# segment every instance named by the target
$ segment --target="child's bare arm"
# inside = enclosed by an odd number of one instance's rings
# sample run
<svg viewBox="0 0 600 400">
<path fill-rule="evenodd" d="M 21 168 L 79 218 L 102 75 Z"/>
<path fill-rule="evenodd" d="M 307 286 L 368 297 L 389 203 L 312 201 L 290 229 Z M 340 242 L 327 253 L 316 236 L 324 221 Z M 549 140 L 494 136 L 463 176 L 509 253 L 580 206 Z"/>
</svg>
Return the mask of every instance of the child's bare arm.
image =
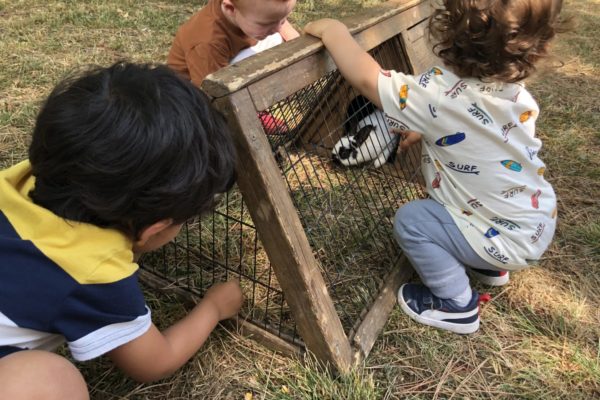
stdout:
<svg viewBox="0 0 600 400">
<path fill-rule="evenodd" d="M 211 287 L 200 303 L 185 317 L 161 333 L 153 324 L 145 334 L 134 340 L 109 352 L 109 356 L 118 367 L 135 380 L 142 382 L 150 382 L 170 375 L 180 367 L 198 351 L 219 321 L 235 316 L 241 307 L 242 301 L 242 295 L 238 281 L 231 281 Z"/>
<path fill-rule="evenodd" d="M 323 19 L 308 24 L 305 28 L 305 32 L 314 36 L 321 38 L 326 48 L 328 49 L 340 72 L 351 85 L 378 107 L 381 109 L 382 107 L 378 91 L 378 77 L 381 67 L 367 52 L 363 50 L 353 38 L 344 24 L 339 21 L 331 19 Z"/>
</svg>

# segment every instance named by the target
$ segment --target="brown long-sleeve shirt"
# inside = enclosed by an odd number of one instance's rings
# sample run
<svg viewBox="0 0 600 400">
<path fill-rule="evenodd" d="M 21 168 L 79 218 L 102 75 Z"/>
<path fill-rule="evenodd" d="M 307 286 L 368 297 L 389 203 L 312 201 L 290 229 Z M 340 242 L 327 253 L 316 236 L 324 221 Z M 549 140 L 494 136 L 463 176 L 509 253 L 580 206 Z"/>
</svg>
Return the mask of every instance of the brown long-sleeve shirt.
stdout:
<svg viewBox="0 0 600 400">
<path fill-rule="evenodd" d="M 195 85 L 199 86 L 207 75 L 229 64 L 230 60 L 243 49 L 255 45 L 256 41 L 246 35 L 236 26 L 229 21 L 222 12 L 221 5 L 222 0 L 210 0 L 208 4 L 195 14 L 179 28 L 169 53 L 167 63 L 174 70 L 192 81 Z"/>
</svg>

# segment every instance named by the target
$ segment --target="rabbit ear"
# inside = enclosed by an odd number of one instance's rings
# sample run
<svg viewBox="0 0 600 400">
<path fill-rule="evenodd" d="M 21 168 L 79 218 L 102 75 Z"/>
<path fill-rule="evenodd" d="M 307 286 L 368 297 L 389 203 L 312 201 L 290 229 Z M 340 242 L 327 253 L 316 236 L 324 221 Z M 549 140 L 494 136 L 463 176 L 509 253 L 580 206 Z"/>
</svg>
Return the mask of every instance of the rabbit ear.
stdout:
<svg viewBox="0 0 600 400">
<path fill-rule="evenodd" d="M 350 103 L 347 108 L 346 116 L 349 117 L 355 116 L 359 116 L 359 118 L 363 118 L 365 116 L 370 114 L 376 110 L 376 108 L 365 96 L 359 95 L 353 99 Z"/>
<path fill-rule="evenodd" d="M 372 125 L 367 125 L 363 127 L 353 136 L 354 141 L 356 142 L 356 146 L 359 147 L 365 142 L 371 133 L 371 132 L 375 131 L 375 127 Z"/>
<path fill-rule="evenodd" d="M 365 97 L 361 95 L 358 95 L 350 102 L 348 106 L 346 111 L 346 115 L 344 124 L 344 128 L 345 132 L 352 132 L 354 128 L 357 124 L 359 120 L 370 114 L 376 110 L 376 107 Z"/>
</svg>

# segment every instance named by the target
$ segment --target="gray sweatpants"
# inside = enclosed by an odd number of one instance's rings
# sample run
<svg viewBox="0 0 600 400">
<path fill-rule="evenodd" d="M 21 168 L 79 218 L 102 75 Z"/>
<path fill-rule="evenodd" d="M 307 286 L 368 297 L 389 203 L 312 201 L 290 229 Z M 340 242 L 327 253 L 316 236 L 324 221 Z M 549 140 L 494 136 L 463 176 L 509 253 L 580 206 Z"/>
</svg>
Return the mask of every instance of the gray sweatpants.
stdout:
<svg viewBox="0 0 600 400">
<path fill-rule="evenodd" d="M 470 246 L 446 209 L 434 200 L 430 199 L 411 201 L 401 207 L 396 214 L 394 224 L 394 237 L 407 256 L 423 282 L 437 297 L 446 299 L 457 297 L 470 287 L 466 267 L 491 270 L 501 270 L 482 259 Z"/>
</svg>

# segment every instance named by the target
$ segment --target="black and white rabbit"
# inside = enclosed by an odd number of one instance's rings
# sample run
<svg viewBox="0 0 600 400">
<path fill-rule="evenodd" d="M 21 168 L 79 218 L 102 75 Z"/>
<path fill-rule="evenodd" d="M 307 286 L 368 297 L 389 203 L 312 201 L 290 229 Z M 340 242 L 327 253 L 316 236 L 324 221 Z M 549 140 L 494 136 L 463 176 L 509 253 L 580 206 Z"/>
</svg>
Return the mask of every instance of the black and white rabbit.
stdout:
<svg viewBox="0 0 600 400">
<path fill-rule="evenodd" d="M 363 96 L 359 96 L 350 103 L 347 112 L 347 118 L 344 126 L 345 134 L 334 146 L 332 152 L 332 160 L 346 166 L 354 166 L 373 161 L 372 167 L 378 168 L 395 155 L 396 150 L 400 140 L 400 136 L 389 131 L 384 114 L 379 110 Z M 356 121 L 356 116 L 366 115 L 353 127 L 352 121 Z"/>
</svg>

